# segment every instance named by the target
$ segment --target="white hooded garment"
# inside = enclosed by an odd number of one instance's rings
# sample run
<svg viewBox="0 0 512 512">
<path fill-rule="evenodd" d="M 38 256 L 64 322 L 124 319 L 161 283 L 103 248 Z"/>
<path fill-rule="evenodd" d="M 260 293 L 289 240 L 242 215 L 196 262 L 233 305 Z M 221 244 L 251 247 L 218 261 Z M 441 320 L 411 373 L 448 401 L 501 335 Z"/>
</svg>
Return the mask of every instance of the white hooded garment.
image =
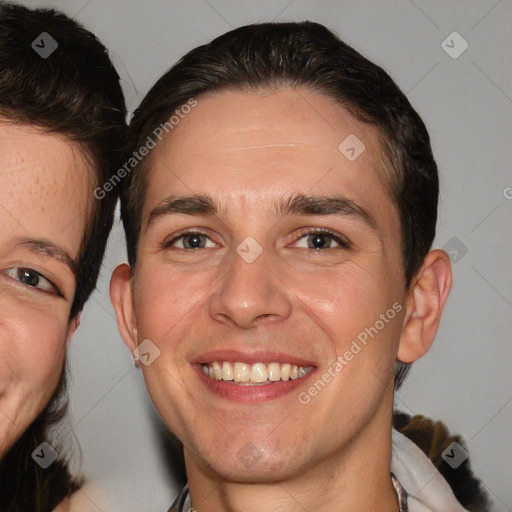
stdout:
<svg viewBox="0 0 512 512">
<path fill-rule="evenodd" d="M 467 512 L 456 499 L 449 485 L 422 450 L 406 437 L 393 429 L 392 434 L 392 451 L 391 470 L 408 495 L 408 512 Z"/>
</svg>

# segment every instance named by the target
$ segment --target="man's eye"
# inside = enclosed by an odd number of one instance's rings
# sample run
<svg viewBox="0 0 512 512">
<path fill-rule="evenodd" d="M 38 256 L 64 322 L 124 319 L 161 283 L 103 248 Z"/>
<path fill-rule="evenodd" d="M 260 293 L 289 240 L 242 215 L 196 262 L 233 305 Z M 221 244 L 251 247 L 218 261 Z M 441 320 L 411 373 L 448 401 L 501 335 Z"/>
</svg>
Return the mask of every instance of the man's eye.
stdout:
<svg viewBox="0 0 512 512">
<path fill-rule="evenodd" d="M 200 249 L 204 248 L 215 247 L 215 245 L 212 241 L 208 239 L 207 235 L 200 233 L 187 233 L 179 236 L 167 242 L 165 242 L 164 247 L 167 248 L 171 247 L 176 247 L 180 249 Z M 208 241 L 211 243 L 207 246 Z"/>
<path fill-rule="evenodd" d="M 13 279 L 27 286 L 39 289 L 43 291 L 57 295 L 61 295 L 56 287 L 56 286 L 41 274 L 33 269 L 27 268 L 13 267 L 4 271 L 4 274 Z"/>
<path fill-rule="evenodd" d="M 297 241 L 297 246 L 304 248 L 316 250 L 327 249 L 333 248 L 339 246 L 347 248 L 349 247 L 349 243 L 343 240 L 339 237 L 327 231 L 311 231 L 303 234 Z M 304 240 L 304 243 L 299 241 Z"/>
</svg>

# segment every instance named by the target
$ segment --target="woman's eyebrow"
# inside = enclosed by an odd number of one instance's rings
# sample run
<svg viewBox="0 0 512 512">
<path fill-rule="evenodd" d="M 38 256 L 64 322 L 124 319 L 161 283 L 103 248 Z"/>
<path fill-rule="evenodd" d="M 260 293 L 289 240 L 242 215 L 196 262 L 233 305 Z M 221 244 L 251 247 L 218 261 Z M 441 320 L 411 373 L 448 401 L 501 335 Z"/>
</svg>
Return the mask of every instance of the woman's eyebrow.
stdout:
<svg viewBox="0 0 512 512">
<path fill-rule="evenodd" d="M 24 238 L 19 240 L 17 245 L 21 245 L 28 248 L 32 252 L 36 254 L 43 255 L 53 258 L 63 263 L 68 266 L 76 278 L 78 271 L 78 266 L 75 260 L 71 257 L 67 251 L 50 240 L 45 238 L 41 239 Z"/>
<path fill-rule="evenodd" d="M 377 229 L 377 223 L 371 214 L 355 202 L 347 198 L 339 196 L 308 196 L 301 194 L 293 194 L 275 200 L 273 204 L 275 214 L 280 216 L 293 215 L 331 215 L 352 216 L 356 219 L 362 221 L 373 229 Z M 150 212 L 145 226 L 146 230 L 156 220 L 166 216 L 177 214 L 217 216 L 219 209 L 210 195 L 191 195 L 189 196 L 171 196 L 165 199 Z"/>
</svg>

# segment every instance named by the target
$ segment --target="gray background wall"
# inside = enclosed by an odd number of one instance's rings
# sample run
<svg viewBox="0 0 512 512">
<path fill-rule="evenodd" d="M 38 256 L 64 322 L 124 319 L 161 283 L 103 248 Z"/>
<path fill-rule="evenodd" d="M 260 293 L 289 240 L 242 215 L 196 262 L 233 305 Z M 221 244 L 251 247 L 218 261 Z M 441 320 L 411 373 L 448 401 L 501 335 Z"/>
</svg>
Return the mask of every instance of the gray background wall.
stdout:
<svg viewBox="0 0 512 512">
<path fill-rule="evenodd" d="M 454 285 L 437 340 L 429 354 L 415 365 L 397 401 L 400 409 L 443 420 L 453 432 L 462 434 L 467 441 L 474 470 L 483 481 L 494 502 L 494 512 L 512 510 L 512 353 L 511 342 L 512 320 L 512 175 L 511 171 L 512 95 L 512 2 L 508 0 L 451 1 L 403 0 L 261 0 L 257 2 L 220 0 L 24 0 L 27 6 L 54 6 L 81 21 L 109 47 L 122 79 L 131 112 L 157 78 L 186 51 L 228 30 L 246 23 L 311 19 L 325 24 L 371 59 L 383 66 L 403 89 L 428 125 L 441 174 L 442 197 L 436 246 L 454 250 Z M 108 297 L 108 283 L 112 269 L 125 258 L 121 228 L 117 221 L 97 290 L 85 309 L 82 324 L 70 348 L 71 425 L 82 448 L 82 456 L 73 461 L 89 478 L 90 486 L 84 489 L 93 511 L 166 511 L 177 489 L 166 460 L 158 422 L 146 395 L 141 375 L 121 341 Z M 470 46 L 457 58 L 450 57 L 441 44 L 455 30 Z M 452 53 L 462 50 L 461 42 L 448 40 Z"/>
</svg>

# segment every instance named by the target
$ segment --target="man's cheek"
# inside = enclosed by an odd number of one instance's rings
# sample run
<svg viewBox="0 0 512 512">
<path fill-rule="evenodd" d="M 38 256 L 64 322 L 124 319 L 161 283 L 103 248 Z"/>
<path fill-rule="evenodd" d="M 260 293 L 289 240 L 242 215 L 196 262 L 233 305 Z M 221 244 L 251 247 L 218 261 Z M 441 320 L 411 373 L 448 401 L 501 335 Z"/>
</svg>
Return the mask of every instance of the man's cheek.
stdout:
<svg viewBox="0 0 512 512">
<path fill-rule="evenodd" d="M 139 293 L 136 293 L 134 302 L 135 312 L 135 316 L 137 323 L 140 337 L 150 333 L 157 333 L 163 330 L 165 332 L 169 330 L 176 318 L 183 315 L 182 311 L 184 306 L 179 290 L 174 292 L 165 283 L 146 281 L 139 284 Z"/>
<path fill-rule="evenodd" d="M 333 329 L 337 333 L 337 327 L 341 324 L 345 324 L 350 311 L 359 302 L 357 287 L 344 278 L 340 269 L 339 271 L 334 271 L 319 273 L 315 275 L 299 276 L 293 277 L 285 282 L 286 288 L 292 291 L 297 300 L 295 301 L 296 309 L 295 313 L 300 313 L 301 309 L 316 322 L 325 325 L 326 330 Z"/>
<path fill-rule="evenodd" d="M 181 418 L 184 411 L 194 408 L 198 398 L 193 390 L 189 390 L 183 377 L 181 368 L 176 368 L 173 362 L 164 361 L 160 361 L 160 364 L 150 368 L 143 368 L 145 383 L 149 394 L 158 411 L 173 432 L 178 432 L 180 422 L 177 418 Z"/>
</svg>

